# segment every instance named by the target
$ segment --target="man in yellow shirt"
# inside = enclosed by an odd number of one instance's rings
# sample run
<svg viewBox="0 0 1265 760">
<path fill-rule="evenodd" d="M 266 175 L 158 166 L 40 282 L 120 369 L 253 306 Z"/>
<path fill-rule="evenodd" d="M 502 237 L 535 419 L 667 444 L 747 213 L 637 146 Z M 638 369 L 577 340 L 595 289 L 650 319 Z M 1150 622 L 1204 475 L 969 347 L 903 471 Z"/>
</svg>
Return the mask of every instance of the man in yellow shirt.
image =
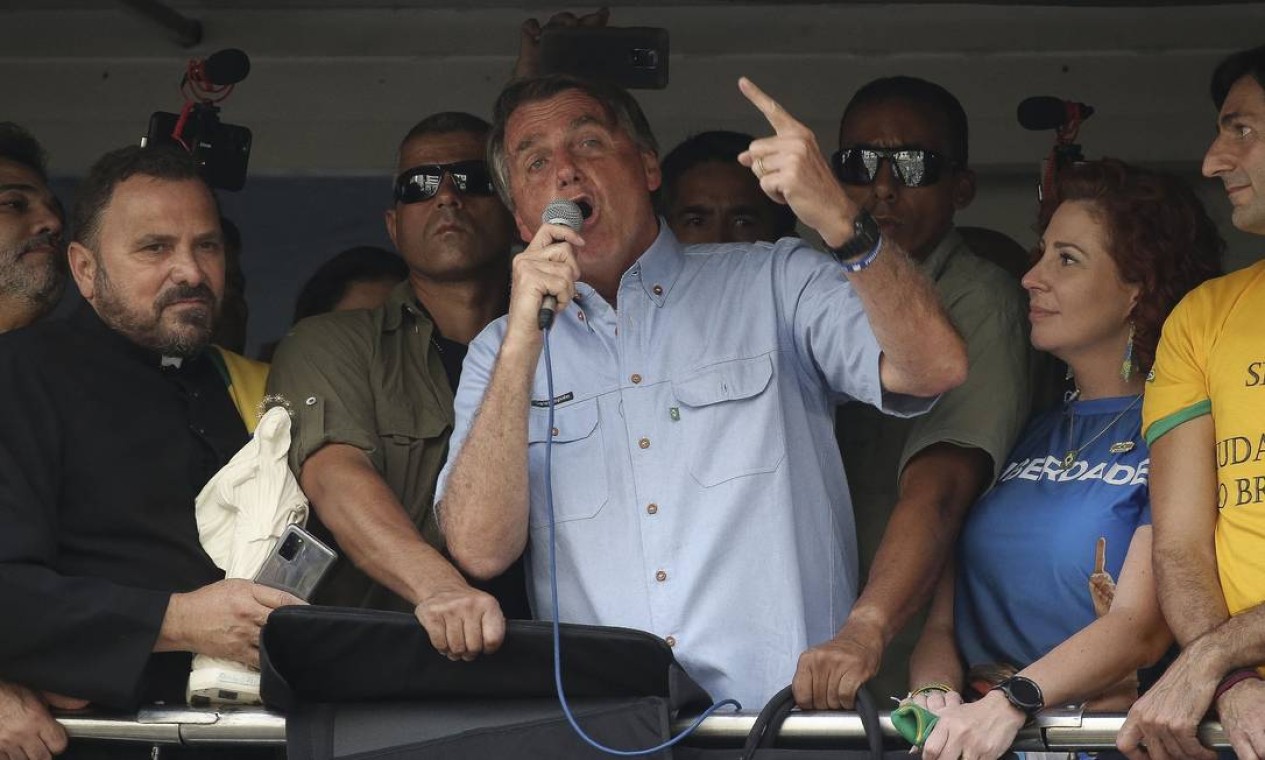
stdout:
<svg viewBox="0 0 1265 760">
<path fill-rule="evenodd" d="M 1183 651 L 1164 676 L 1131 710 L 1117 745 L 1132 758 L 1215 757 L 1196 737 L 1197 722 L 1214 706 L 1239 758 L 1265 757 L 1265 684 L 1258 672 L 1265 663 L 1265 361 L 1261 338 L 1265 321 L 1265 266 L 1264 262 L 1207 283 L 1186 297 L 1166 322 L 1144 400 L 1143 429 L 1151 450 L 1151 488 L 1154 525 L 1154 566 L 1164 615 Z M 1239 229 L 1265 236 L 1265 45 L 1229 56 L 1213 73 L 1212 94 L 1219 111 L 1218 133 L 1204 159 L 1203 174 L 1222 180 L 1233 208 L 1233 223 Z"/>
</svg>

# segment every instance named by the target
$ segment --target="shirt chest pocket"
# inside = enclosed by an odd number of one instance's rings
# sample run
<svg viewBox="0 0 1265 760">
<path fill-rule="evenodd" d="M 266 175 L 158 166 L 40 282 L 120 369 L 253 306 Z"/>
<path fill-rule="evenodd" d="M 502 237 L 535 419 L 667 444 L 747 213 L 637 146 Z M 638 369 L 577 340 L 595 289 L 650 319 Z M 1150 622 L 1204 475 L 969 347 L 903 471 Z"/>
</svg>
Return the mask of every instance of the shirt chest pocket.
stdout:
<svg viewBox="0 0 1265 760">
<path fill-rule="evenodd" d="M 551 436 L 547 408 L 532 407 L 529 412 L 528 447 L 532 528 L 548 526 L 546 478 L 552 477 L 552 498 L 555 523 L 589 519 L 597 515 L 608 502 L 608 489 L 602 430 L 597 399 L 556 407 L 554 412 L 551 474 L 545 467 L 547 442 Z"/>
<path fill-rule="evenodd" d="M 772 356 L 765 355 L 757 358 L 731 361 L 711 366 L 673 381 L 673 393 L 681 405 L 680 415 L 691 474 L 702 486 L 711 487 L 735 478 L 773 472 L 781 465 L 786 453 L 785 436 Z"/>
</svg>

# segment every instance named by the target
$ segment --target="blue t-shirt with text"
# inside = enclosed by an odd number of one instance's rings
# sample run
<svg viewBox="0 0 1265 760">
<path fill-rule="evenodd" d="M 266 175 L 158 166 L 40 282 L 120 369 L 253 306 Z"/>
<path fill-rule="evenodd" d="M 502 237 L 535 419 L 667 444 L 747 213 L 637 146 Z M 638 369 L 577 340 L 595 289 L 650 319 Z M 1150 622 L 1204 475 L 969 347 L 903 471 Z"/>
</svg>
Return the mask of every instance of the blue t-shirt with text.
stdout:
<svg viewBox="0 0 1265 760">
<path fill-rule="evenodd" d="M 1105 538 L 1105 570 L 1117 579 L 1135 529 L 1151 522 L 1148 486 L 1149 453 L 1140 433 L 1141 405 L 1134 396 L 1072 402 L 1036 417 L 1025 431 L 993 488 L 981 498 L 969 515 L 959 543 L 954 622 L 958 644 L 967 664 L 1007 663 L 1023 669 L 1097 618 L 1090 589 L 1099 537 Z M 1064 454 L 1076 446 L 1084 446 L 1069 469 L 1063 469 Z"/>
</svg>

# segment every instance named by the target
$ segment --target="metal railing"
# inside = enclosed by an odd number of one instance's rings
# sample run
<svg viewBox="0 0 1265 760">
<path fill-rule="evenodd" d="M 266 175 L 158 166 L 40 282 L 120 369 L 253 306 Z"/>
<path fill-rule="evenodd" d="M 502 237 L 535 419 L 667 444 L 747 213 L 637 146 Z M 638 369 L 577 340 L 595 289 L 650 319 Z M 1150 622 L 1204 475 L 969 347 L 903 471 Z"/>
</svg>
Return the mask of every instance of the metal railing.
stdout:
<svg viewBox="0 0 1265 760">
<path fill-rule="evenodd" d="M 199 746 L 279 746 L 285 744 L 285 717 L 259 708 L 206 709 L 153 707 L 131 714 L 62 714 L 57 717 L 72 740 L 121 741 L 158 745 Z M 1122 713 L 1087 714 L 1076 708 L 1043 711 L 1034 724 L 1021 731 L 1012 747 L 1018 751 L 1100 751 L 1114 749 L 1116 734 L 1126 718 Z M 793 748 L 865 747 L 865 736 L 859 715 L 849 712 L 820 711 L 790 714 L 778 734 L 778 745 Z M 740 747 L 755 722 L 756 712 L 747 711 L 709 716 L 686 743 L 695 746 Z M 1204 745 L 1216 748 L 1230 747 L 1219 723 L 1209 721 L 1200 725 L 1199 736 Z M 880 714 L 884 737 L 893 740 L 899 739 L 887 713 Z M 683 729 L 691 721 L 679 718 L 675 729 Z"/>
</svg>

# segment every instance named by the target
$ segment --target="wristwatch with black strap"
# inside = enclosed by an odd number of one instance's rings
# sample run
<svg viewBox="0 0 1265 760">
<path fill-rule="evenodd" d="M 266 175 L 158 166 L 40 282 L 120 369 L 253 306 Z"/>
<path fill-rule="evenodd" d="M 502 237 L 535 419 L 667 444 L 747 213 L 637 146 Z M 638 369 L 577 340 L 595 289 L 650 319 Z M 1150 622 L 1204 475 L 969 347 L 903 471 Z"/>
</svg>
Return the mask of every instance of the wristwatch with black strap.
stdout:
<svg viewBox="0 0 1265 760">
<path fill-rule="evenodd" d="M 1004 680 L 991 690 L 1001 691 L 1011 705 L 1025 714 L 1030 721 L 1045 707 L 1043 694 L 1041 688 L 1035 681 L 1020 675 L 1015 675 Z"/>
<path fill-rule="evenodd" d="M 828 248 L 829 251 L 848 273 L 860 272 L 869 266 L 877 257 L 882 244 L 881 234 L 878 224 L 866 210 L 859 210 L 853 220 L 853 236 L 838 248 Z"/>
</svg>

